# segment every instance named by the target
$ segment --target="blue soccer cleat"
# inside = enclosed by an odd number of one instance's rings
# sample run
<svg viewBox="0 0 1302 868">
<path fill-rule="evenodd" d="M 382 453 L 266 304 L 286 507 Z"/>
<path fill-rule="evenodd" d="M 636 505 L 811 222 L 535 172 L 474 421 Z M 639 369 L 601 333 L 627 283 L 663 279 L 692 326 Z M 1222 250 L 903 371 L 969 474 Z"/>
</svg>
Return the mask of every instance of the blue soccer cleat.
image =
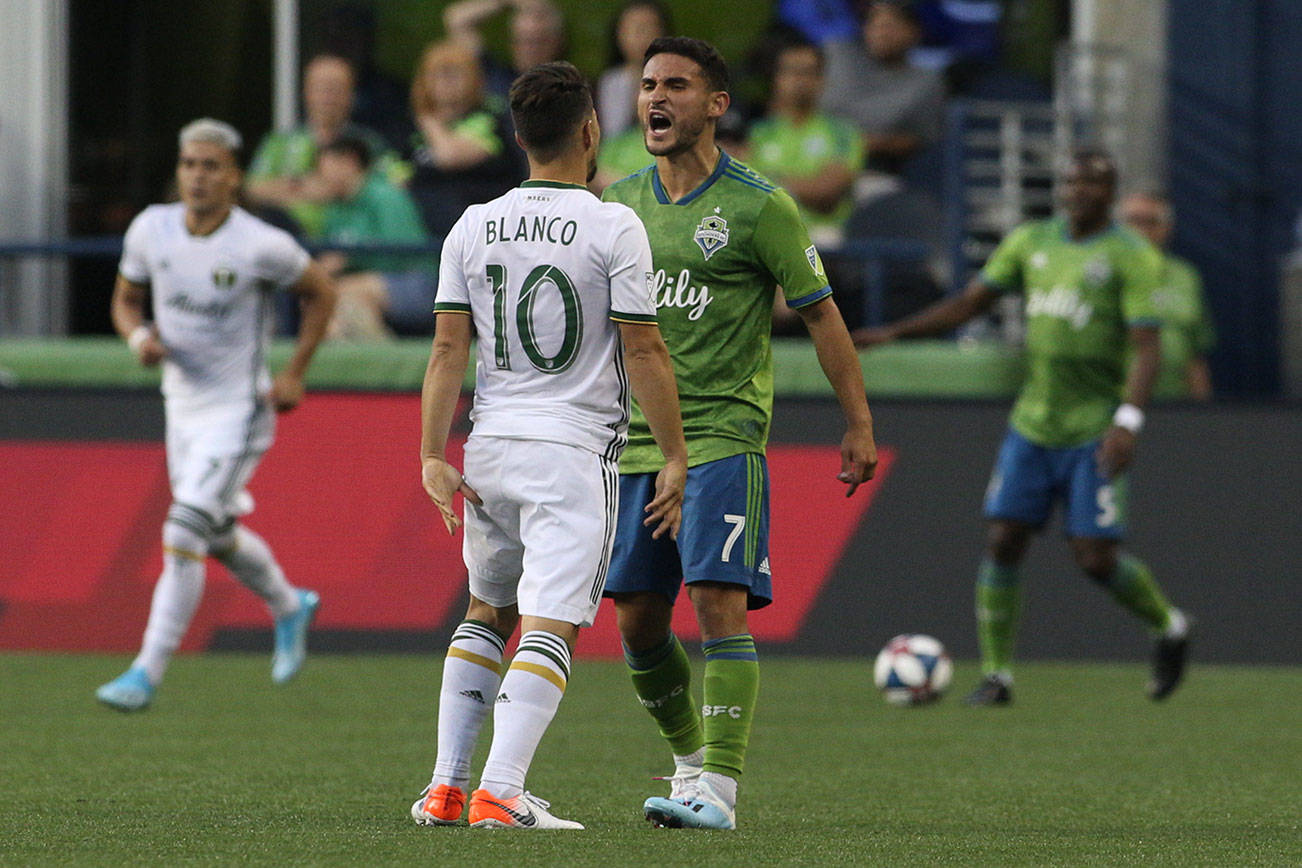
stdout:
<svg viewBox="0 0 1302 868">
<path fill-rule="evenodd" d="M 662 828 L 693 828 L 730 830 L 736 827 L 735 814 L 725 801 L 712 791 L 708 785 L 701 783 L 676 798 L 651 797 L 644 804 L 644 815 L 654 826 Z"/>
<path fill-rule="evenodd" d="M 143 710 L 151 703 L 155 690 L 143 668 L 133 666 L 115 679 L 99 687 L 95 694 L 97 700 L 109 706 L 122 711 L 136 711 Z"/>
<path fill-rule="evenodd" d="M 272 681 L 278 684 L 285 683 L 296 675 L 305 661 L 307 650 L 307 634 L 320 604 L 319 595 L 314 591 L 299 589 L 298 593 L 300 604 L 298 610 L 291 614 L 275 619 L 274 632 L 274 650 L 272 660 Z"/>
</svg>

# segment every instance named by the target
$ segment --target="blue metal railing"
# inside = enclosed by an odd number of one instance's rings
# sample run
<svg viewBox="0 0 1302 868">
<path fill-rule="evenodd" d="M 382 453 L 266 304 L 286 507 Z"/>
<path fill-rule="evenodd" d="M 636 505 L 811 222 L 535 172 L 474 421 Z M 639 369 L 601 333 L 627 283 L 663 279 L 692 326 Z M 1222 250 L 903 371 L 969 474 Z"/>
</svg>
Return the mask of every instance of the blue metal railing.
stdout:
<svg viewBox="0 0 1302 868">
<path fill-rule="evenodd" d="M 897 263 L 907 264 L 928 262 L 934 252 L 925 244 L 918 241 L 890 238 L 866 238 L 847 242 L 837 247 L 820 250 L 823 255 L 855 259 L 861 263 L 864 288 L 864 325 L 882 324 L 888 289 L 888 266 Z M 24 257 L 66 257 L 111 259 L 122 255 L 122 236 L 90 236 L 85 237 L 46 241 L 24 240 L 0 240 L 0 260 Z M 442 242 L 413 244 L 304 244 L 312 254 L 327 251 L 335 251 L 352 254 L 385 254 L 438 257 Z"/>
</svg>

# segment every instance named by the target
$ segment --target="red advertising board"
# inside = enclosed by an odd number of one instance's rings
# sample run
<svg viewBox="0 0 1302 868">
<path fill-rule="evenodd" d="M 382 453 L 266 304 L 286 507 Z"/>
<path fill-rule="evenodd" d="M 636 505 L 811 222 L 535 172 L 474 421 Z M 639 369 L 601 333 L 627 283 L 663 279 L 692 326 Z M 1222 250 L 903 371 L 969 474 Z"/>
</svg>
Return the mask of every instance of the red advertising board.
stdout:
<svg viewBox="0 0 1302 868">
<path fill-rule="evenodd" d="M 449 537 L 418 483 L 419 397 L 412 395 L 317 394 L 281 420 L 276 443 L 249 485 L 257 506 L 247 523 L 268 539 L 293 583 L 319 590 L 323 600 L 317 627 L 353 631 L 434 631 L 456 623 L 466 602 L 459 536 Z M 160 527 L 170 499 L 161 442 L 0 441 L 0 488 L 5 494 L 0 516 L 0 649 L 129 651 L 137 648 L 161 559 Z M 768 450 L 773 492 L 771 546 L 777 603 L 752 615 L 752 630 L 761 642 L 793 640 L 890 468 L 893 455 L 884 449 L 877 479 L 850 499 L 835 478 L 840 463 L 837 446 L 777 445 Z M 263 604 L 211 561 L 204 598 L 183 648 L 205 649 L 220 629 L 270 628 Z M 619 644 L 608 602 L 593 628 L 582 632 L 578 652 L 592 656 L 617 656 Z M 685 639 L 698 635 L 682 599 L 674 626 Z M 461 442 L 452 445 L 453 459 L 459 460 Z"/>
</svg>

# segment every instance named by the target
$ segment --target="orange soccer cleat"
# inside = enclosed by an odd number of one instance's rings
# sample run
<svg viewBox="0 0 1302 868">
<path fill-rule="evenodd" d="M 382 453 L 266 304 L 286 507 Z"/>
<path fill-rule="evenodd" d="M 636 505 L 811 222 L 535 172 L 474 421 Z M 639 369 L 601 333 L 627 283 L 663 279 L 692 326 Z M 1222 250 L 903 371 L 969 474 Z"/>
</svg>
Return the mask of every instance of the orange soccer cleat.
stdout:
<svg viewBox="0 0 1302 868">
<path fill-rule="evenodd" d="M 411 814 L 414 820 L 421 825 L 452 825 L 459 821 L 466 803 L 466 796 L 461 788 L 444 784 L 436 786 L 431 784 L 422 793 L 421 797 L 412 805 Z"/>
</svg>

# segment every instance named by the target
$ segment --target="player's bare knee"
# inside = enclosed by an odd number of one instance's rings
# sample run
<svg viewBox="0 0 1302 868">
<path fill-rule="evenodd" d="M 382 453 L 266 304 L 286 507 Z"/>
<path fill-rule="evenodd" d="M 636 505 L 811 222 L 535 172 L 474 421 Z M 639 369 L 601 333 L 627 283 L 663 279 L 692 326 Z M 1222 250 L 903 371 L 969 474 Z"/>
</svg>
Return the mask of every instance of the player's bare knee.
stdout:
<svg viewBox="0 0 1302 868">
<path fill-rule="evenodd" d="M 633 592 L 612 595 L 615 603 L 617 625 L 623 644 L 634 653 L 657 647 L 663 643 L 670 630 L 670 622 L 672 614 L 672 605 L 664 595 L 653 592 Z"/>
<path fill-rule="evenodd" d="M 1117 557 L 1117 544 L 1109 540 L 1079 538 L 1071 540 L 1071 547 L 1074 558 L 1080 569 L 1093 580 L 1100 583 L 1107 583 L 1115 573 Z"/>
<path fill-rule="evenodd" d="M 748 632 L 747 615 L 747 589 L 742 585 L 712 582 L 699 582 L 688 585 L 688 593 L 696 613 L 703 640 L 707 641 Z"/>
<path fill-rule="evenodd" d="M 1031 537 L 1031 529 L 1027 526 L 1011 522 L 995 521 L 990 524 L 987 533 L 987 551 L 992 560 L 1001 565 L 1012 566 L 1019 564 L 1023 558 Z"/>
<path fill-rule="evenodd" d="M 496 607 L 472 595 L 466 613 L 466 619 L 480 622 L 486 625 L 503 638 L 508 638 L 514 633 L 520 618 L 517 605 L 513 604 L 505 607 Z"/>
</svg>

